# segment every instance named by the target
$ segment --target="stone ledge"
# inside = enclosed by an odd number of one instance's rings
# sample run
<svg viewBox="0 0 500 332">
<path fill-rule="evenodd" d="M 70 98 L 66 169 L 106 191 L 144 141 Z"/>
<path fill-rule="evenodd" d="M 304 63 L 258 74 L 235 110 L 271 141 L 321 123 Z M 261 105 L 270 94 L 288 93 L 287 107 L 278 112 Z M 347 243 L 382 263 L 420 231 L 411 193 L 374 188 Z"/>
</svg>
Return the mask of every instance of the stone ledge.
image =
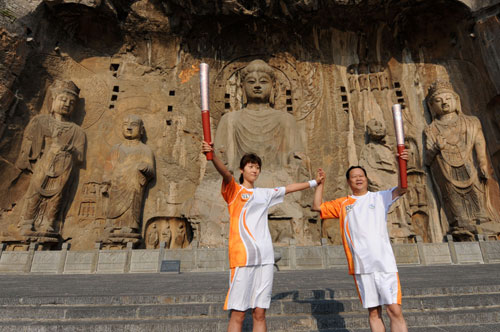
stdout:
<svg viewBox="0 0 500 332">
<path fill-rule="evenodd" d="M 102 250 L 100 244 L 96 244 L 96 249 L 88 251 L 68 251 L 68 245 L 64 246 L 62 250 L 54 251 L 36 251 L 37 247 L 32 245 L 27 251 L 5 251 L 0 243 L 0 274 L 22 274 L 26 273 L 41 274 L 61 274 L 126 273 L 154 273 L 160 271 L 161 260 L 181 260 L 181 272 L 206 272 L 227 271 L 229 268 L 227 260 L 227 248 L 197 248 L 172 250 L 158 249 L 142 249 Z M 393 248 L 398 265 L 436 265 L 500 263 L 500 241 L 486 241 L 478 237 L 479 241 L 472 242 L 425 243 L 419 242 L 412 244 L 394 244 Z M 275 251 L 281 258 L 276 265 L 280 270 L 311 270 L 347 266 L 343 247 L 330 245 L 314 246 L 297 246 L 293 245 L 286 247 L 276 247 Z"/>
</svg>

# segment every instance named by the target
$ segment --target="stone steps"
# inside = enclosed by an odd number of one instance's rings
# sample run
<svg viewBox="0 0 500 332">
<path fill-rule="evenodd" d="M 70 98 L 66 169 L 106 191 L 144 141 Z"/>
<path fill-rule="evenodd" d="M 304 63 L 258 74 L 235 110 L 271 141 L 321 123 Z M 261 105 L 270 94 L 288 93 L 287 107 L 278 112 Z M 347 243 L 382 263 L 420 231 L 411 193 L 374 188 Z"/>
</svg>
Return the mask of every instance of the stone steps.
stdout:
<svg viewBox="0 0 500 332">
<path fill-rule="evenodd" d="M 491 324 L 463 325 L 453 325 L 430 327 L 431 326 L 421 327 L 409 327 L 409 332 L 496 332 L 500 331 L 500 323 L 493 323 Z M 338 329 L 321 329 L 320 332 L 371 332 L 370 328 L 362 329 L 350 329 L 340 328 Z M 318 329 L 308 330 L 307 332 L 318 332 Z M 386 331 L 390 331 L 390 327 L 386 325 Z"/>
<path fill-rule="evenodd" d="M 167 318 L 161 319 L 127 319 L 116 317 L 98 320 L 84 319 L 76 321 L 46 320 L 35 321 L 31 320 L 18 319 L 14 322 L 0 322 L 0 329 L 5 332 L 16 331 L 36 331 L 40 332 L 49 331 L 101 331 L 105 332 L 120 331 L 144 331 L 153 332 L 160 331 L 177 332 L 194 331 L 205 332 L 226 331 L 228 318 L 199 318 L 183 319 L 177 318 L 171 319 Z M 268 316 L 267 321 L 269 331 L 350 331 L 369 328 L 366 313 L 348 313 L 340 315 L 318 315 Z M 479 309 L 444 311 L 406 312 L 405 317 L 411 332 L 412 327 L 445 326 L 466 326 L 479 320 L 484 324 L 494 324 L 500 321 L 500 308 Z M 244 325 L 244 331 L 251 331 L 251 319 L 248 315 Z"/>
<path fill-rule="evenodd" d="M 227 289 L 227 275 L 220 273 L 209 274 L 151 275 L 36 276 L 0 276 L 0 331 L 35 331 L 39 332 L 92 331 L 145 331 L 149 332 L 192 331 L 226 331 L 229 314 L 222 309 Z M 498 277 L 499 265 L 476 265 L 472 266 L 402 268 L 403 292 L 403 311 L 411 332 L 500 332 L 500 281 Z M 312 272 L 306 271 L 276 272 L 271 308 L 267 312 L 268 331 L 279 332 L 291 331 L 308 332 L 368 332 L 368 322 L 366 310 L 361 307 L 351 276 L 340 270 L 324 270 Z M 251 315 L 247 314 L 244 331 L 251 331 L 252 320 Z"/>
<path fill-rule="evenodd" d="M 53 304 L 33 305 L 0 306 L 0 322 L 20 319 L 29 320 L 79 320 L 106 319 L 110 317 L 127 320 L 132 319 L 195 318 L 207 317 L 216 318 L 226 318 L 228 314 L 223 308 L 223 302 L 213 302 L 211 303 L 184 303 L 162 304 L 116 304 L 104 305 L 86 304 L 64 305 Z M 469 295 L 456 295 L 425 297 L 404 297 L 404 312 L 449 311 L 454 311 L 458 309 L 476 309 L 500 307 L 500 293 Z M 273 301 L 267 315 L 272 316 L 299 315 L 303 314 L 312 315 L 331 315 L 351 313 L 365 313 L 366 310 L 362 308 L 358 299 L 321 300 L 309 299 L 307 300 L 283 300 Z"/>
<path fill-rule="evenodd" d="M 9 306 L 26 305 L 106 305 L 161 304 L 216 303 L 223 303 L 225 299 L 227 288 L 216 293 L 179 294 L 167 295 L 140 295 L 136 294 L 98 295 L 60 295 L 54 296 L 50 295 L 38 296 L 0 297 L 0 308 Z M 437 287 L 419 287 L 403 288 L 403 301 L 405 307 L 407 299 L 414 298 L 459 296 L 489 294 L 496 294 L 500 293 L 500 279 L 499 284 L 487 285 L 461 286 Z M 274 291 L 272 298 L 273 302 L 279 301 L 290 300 L 300 301 L 305 300 L 357 300 L 359 303 L 357 291 L 353 287 L 346 289 L 334 289 L 336 290 L 325 289 L 313 290 L 303 289 L 291 291 Z"/>
<path fill-rule="evenodd" d="M 156 296 L 127 295 L 107 297 L 103 296 L 70 296 L 7 298 L 0 298 L 0 331 L 141 331 L 223 331 L 227 329 L 228 313 L 222 309 L 225 294 L 201 294 L 197 295 Z M 332 294 L 324 290 L 300 290 L 300 291 L 273 293 L 273 301 L 267 314 L 269 331 L 355 331 L 368 328 L 366 310 L 362 308 L 355 292 L 348 291 Z M 403 298 L 403 305 L 405 317 L 410 327 L 440 326 L 466 326 L 472 323 L 492 324 L 500 322 L 500 292 L 495 292 L 496 287 L 489 285 L 483 289 L 474 287 L 453 287 L 449 289 L 437 288 L 409 289 L 406 293 L 414 294 Z M 245 324 L 247 330 L 251 330 L 251 318 L 248 314 Z M 475 288 L 479 293 L 472 293 Z"/>
</svg>

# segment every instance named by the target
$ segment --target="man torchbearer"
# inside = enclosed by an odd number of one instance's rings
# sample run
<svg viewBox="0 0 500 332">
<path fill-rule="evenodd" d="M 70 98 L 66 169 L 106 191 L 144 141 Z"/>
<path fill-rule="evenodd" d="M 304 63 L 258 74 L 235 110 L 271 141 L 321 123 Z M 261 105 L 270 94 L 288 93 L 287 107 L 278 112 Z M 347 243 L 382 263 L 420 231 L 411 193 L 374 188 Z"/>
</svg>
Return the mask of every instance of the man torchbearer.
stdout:
<svg viewBox="0 0 500 332">
<path fill-rule="evenodd" d="M 401 306 L 401 289 L 398 272 L 387 229 L 387 213 L 391 205 L 400 197 L 405 194 L 407 190 L 399 185 L 388 190 L 373 192 L 368 191 L 368 180 L 366 172 L 361 166 L 351 166 L 346 173 L 347 182 L 353 194 L 323 203 L 322 198 L 325 179 L 325 174 L 321 171 L 319 184 L 315 193 L 312 210 L 321 212 L 322 219 L 339 218 L 342 240 L 349 268 L 349 274 L 353 275 L 357 290 L 363 307 L 368 309 L 370 327 L 373 332 L 384 332 L 385 328 L 382 318 L 382 305 L 386 306 L 392 332 L 407 332 L 406 322 L 403 317 Z M 409 159 L 407 151 L 403 150 L 399 156 L 405 160 Z"/>
</svg>

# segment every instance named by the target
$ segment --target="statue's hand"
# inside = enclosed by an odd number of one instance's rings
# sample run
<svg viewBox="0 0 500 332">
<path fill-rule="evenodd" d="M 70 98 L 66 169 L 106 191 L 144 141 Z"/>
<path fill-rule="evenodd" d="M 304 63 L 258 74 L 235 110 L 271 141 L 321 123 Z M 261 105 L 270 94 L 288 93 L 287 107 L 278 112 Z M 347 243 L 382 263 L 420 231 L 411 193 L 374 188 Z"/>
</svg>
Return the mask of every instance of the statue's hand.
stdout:
<svg viewBox="0 0 500 332">
<path fill-rule="evenodd" d="M 149 169 L 148 164 L 143 162 L 142 162 L 138 164 L 138 169 L 139 171 L 144 173 L 145 172 Z"/>
<path fill-rule="evenodd" d="M 447 144 L 447 142 L 445 138 L 443 136 L 439 135 L 438 134 L 436 141 L 436 146 L 438 150 L 444 150 Z"/>
<path fill-rule="evenodd" d="M 294 167 L 300 167 L 303 163 L 307 161 L 307 157 L 304 153 L 300 152 L 290 152 L 287 159 L 288 164 Z"/>
<path fill-rule="evenodd" d="M 479 175 L 481 180 L 486 181 L 489 177 L 488 171 L 485 167 L 481 167 L 479 170 Z"/>
<path fill-rule="evenodd" d="M 54 140 L 51 144 L 49 149 L 50 149 L 51 152 L 57 153 L 63 151 L 72 152 L 73 149 L 70 147 L 66 145 L 62 144 L 57 140 Z"/>
<path fill-rule="evenodd" d="M 100 185 L 100 190 L 101 194 L 109 193 L 108 192 L 111 184 L 109 182 L 105 182 Z"/>
<path fill-rule="evenodd" d="M 306 160 L 306 155 L 302 152 L 294 152 L 292 156 L 292 160 L 300 160 L 298 161 Z"/>
</svg>

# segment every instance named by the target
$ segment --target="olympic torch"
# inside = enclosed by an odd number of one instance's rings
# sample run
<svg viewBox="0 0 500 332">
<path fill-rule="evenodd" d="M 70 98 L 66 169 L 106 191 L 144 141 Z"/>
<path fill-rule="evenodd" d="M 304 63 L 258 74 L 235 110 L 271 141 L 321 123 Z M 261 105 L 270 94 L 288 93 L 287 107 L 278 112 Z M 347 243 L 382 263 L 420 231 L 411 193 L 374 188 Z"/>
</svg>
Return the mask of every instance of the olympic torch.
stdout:
<svg viewBox="0 0 500 332">
<path fill-rule="evenodd" d="M 211 143 L 210 119 L 209 104 L 209 65 L 206 63 L 200 63 L 200 84 L 201 106 L 202 123 L 203 129 L 204 141 Z M 213 156 L 213 151 L 206 154 L 207 160 L 212 160 Z"/>
<path fill-rule="evenodd" d="M 403 123 L 401 104 L 394 104 L 392 107 L 395 131 L 397 144 L 397 150 L 400 156 L 405 148 L 405 141 Z M 401 188 L 407 188 L 407 165 L 406 161 L 399 156 L 398 159 L 399 163 L 399 167 L 400 179 Z"/>
</svg>

